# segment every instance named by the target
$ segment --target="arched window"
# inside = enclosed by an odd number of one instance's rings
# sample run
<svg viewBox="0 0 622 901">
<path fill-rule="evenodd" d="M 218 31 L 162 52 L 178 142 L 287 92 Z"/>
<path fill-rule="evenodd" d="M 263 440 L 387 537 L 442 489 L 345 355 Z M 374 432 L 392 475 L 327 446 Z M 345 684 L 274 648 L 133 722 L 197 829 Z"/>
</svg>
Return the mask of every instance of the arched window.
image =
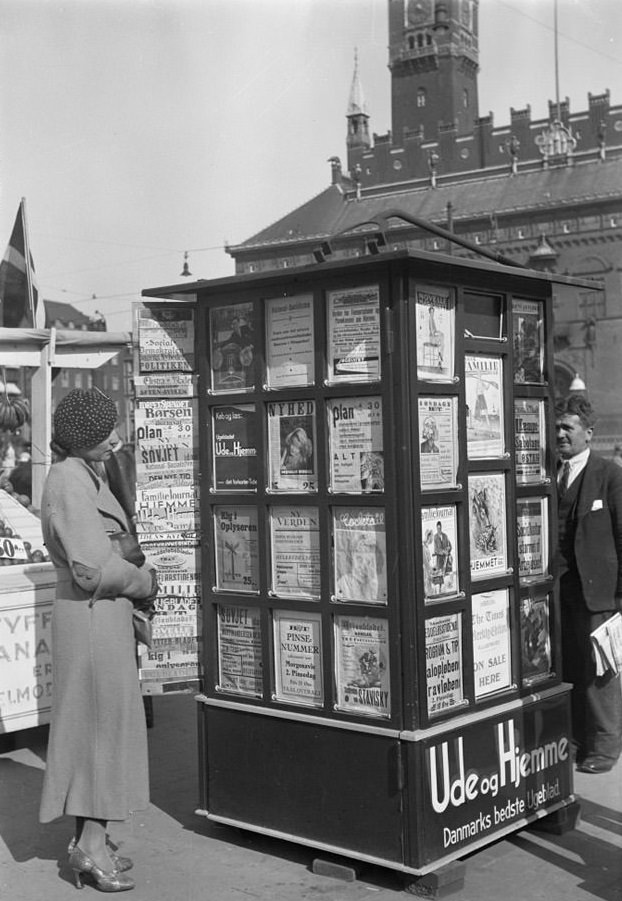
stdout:
<svg viewBox="0 0 622 901">
<path fill-rule="evenodd" d="M 469 94 L 468 89 L 465 88 L 463 91 L 463 105 L 465 109 L 467 109 L 469 105 Z"/>
<path fill-rule="evenodd" d="M 424 88 L 419 88 L 417 91 L 416 103 L 419 108 L 425 107 L 426 103 L 426 92 Z"/>
<path fill-rule="evenodd" d="M 408 39 L 408 46 L 410 50 L 414 50 L 415 48 L 415 40 L 414 36 L 410 35 Z"/>
</svg>

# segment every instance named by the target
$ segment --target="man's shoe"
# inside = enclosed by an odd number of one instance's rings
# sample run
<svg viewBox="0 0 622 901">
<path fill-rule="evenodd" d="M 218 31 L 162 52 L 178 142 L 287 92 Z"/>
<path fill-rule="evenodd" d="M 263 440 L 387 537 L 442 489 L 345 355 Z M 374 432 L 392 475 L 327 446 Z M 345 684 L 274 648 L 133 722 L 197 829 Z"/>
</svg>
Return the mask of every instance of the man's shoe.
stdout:
<svg viewBox="0 0 622 901">
<path fill-rule="evenodd" d="M 591 774 L 600 774 L 608 772 L 612 769 L 616 762 L 616 761 L 611 758 L 597 755 L 590 755 L 577 765 L 577 771 L 579 772 Z"/>
</svg>

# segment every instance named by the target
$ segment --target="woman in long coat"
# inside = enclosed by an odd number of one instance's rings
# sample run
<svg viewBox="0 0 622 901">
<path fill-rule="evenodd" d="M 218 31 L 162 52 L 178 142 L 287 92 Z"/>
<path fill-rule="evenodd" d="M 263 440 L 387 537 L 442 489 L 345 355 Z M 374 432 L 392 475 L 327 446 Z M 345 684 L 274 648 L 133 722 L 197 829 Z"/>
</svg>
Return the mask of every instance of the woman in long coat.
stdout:
<svg viewBox="0 0 622 901">
<path fill-rule="evenodd" d="M 153 567 L 132 565 L 116 552 L 108 535 L 130 528 L 125 512 L 98 473 L 98 466 L 111 454 L 119 439 L 115 430 L 117 412 L 114 403 L 97 389 L 76 389 L 63 398 L 55 411 L 53 448 L 61 458 L 51 467 L 44 489 L 41 514 L 44 539 L 58 577 L 52 624 L 53 692 L 52 718 L 40 814 L 43 823 L 64 815 L 76 816 L 76 833 L 70 845 L 69 861 L 79 887 L 85 873 L 101 891 L 122 891 L 134 888 L 134 882 L 123 872 L 132 866 L 131 860 L 113 855 L 107 840 L 108 822 L 126 820 L 132 811 L 146 808 L 149 799 L 146 725 L 137 672 L 132 616 L 134 604 L 151 598 L 156 588 Z"/>
</svg>

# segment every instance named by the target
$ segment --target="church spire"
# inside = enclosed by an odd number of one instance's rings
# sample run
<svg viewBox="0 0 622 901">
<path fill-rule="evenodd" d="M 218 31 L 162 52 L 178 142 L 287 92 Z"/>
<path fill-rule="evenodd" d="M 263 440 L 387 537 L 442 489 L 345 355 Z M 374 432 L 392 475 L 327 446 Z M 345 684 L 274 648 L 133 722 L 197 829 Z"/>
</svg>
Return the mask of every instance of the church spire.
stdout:
<svg viewBox="0 0 622 901">
<path fill-rule="evenodd" d="M 348 150 L 370 147 L 369 128 L 369 117 L 359 76 L 358 61 L 358 53 L 355 48 L 355 58 L 354 71 L 350 91 L 346 116 L 348 121 L 347 144 Z"/>
</svg>

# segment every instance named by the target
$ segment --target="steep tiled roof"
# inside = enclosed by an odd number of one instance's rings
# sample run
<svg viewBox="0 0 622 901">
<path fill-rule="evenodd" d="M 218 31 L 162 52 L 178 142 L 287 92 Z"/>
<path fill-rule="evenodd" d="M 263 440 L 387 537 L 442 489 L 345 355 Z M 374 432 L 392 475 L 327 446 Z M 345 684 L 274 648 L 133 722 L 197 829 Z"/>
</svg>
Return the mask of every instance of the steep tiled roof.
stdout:
<svg viewBox="0 0 622 901">
<path fill-rule="evenodd" d="M 433 222 L 444 222 L 447 218 L 447 204 L 451 202 L 454 220 L 488 217 L 493 212 L 498 215 L 530 210 L 535 211 L 612 198 L 622 198 L 622 156 L 612 159 L 519 173 L 511 176 L 506 169 L 498 174 L 490 174 L 444 183 L 440 181 L 434 190 L 430 185 L 400 188 L 395 186 L 363 193 L 361 200 L 345 199 L 342 189 L 333 185 L 302 206 L 239 245 L 239 250 L 329 236 L 395 208 Z"/>
</svg>

